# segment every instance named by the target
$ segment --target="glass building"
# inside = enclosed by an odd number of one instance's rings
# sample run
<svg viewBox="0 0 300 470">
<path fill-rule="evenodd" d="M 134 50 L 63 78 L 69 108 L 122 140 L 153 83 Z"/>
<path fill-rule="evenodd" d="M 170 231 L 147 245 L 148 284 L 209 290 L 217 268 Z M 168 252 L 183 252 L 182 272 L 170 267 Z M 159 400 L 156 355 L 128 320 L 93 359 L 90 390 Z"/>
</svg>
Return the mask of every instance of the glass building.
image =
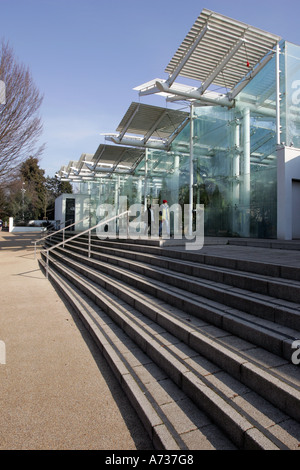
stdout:
<svg viewBox="0 0 300 470">
<path fill-rule="evenodd" d="M 171 204 L 204 204 L 204 232 L 206 236 L 214 236 L 288 239 L 300 238 L 299 210 L 300 190 L 300 46 L 285 42 L 282 38 L 208 10 L 203 10 L 166 69 L 167 79 L 155 79 L 136 88 L 140 98 L 153 94 L 165 96 L 167 104 L 166 108 L 135 102 L 130 105 L 114 134 L 106 135 L 107 144 L 100 144 L 94 155 L 82 155 L 80 160 L 60 169 L 57 177 L 78 183 L 77 221 L 87 216 L 91 226 L 98 222 L 100 216 L 97 212 L 100 204 L 114 204 L 119 211 L 120 197 L 127 196 L 128 204 L 142 203 L 146 209 L 147 204 L 160 204 L 165 199 Z"/>
</svg>

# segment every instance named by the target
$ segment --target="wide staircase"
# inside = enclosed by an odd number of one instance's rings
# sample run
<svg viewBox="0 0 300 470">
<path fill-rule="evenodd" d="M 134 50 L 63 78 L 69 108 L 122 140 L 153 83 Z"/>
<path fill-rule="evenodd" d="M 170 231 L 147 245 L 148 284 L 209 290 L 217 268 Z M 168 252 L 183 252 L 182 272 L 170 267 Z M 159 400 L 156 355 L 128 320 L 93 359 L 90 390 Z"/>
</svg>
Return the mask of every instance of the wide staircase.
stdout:
<svg viewBox="0 0 300 470">
<path fill-rule="evenodd" d="M 284 268 L 273 263 L 243 261 L 216 255 L 212 256 L 161 246 L 154 240 L 100 240 L 93 234 L 89 250 L 87 236 L 83 235 L 48 252 L 48 277 L 65 297 L 87 327 L 133 405 L 150 436 L 156 449 L 175 450 L 246 450 L 250 449 L 273 450 L 300 450 L 300 369 L 295 341 L 300 340 L 300 268 Z M 52 247 L 61 240 L 58 234 L 45 242 L 45 248 Z M 43 270 L 47 268 L 45 252 L 41 252 L 40 265 Z"/>
</svg>

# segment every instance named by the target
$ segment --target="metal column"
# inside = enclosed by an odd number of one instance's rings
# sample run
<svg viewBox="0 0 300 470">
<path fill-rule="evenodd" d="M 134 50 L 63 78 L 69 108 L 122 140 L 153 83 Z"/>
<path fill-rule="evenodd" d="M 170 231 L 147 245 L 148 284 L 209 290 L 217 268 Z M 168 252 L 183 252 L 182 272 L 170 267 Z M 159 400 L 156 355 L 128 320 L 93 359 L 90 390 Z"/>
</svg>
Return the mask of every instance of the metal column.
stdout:
<svg viewBox="0 0 300 470">
<path fill-rule="evenodd" d="M 190 109 L 190 150 L 189 173 L 189 206 L 188 235 L 192 235 L 193 227 L 193 186 L 194 182 L 193 173 L 194 151 L 194 106 L 195 105 L 191 104 Z"/>
<path fill-rule="evenodd" d="M 148 150 L 146 147 L 145 152 L 145 171 L 144 188 L 144 208 L 146 211 L 147 207 L 147 196 L 148 178 Z"/>
<path fill-rule="evenodd" d="M 276 129 L 277 141 L 277 145 L 281 145 L 281 133 L 280 114 L 280 99 L 281 101 L 280 95 L 281 97 L 280 88 L 280 48 L 278 43 L 276 46 Z"/>
<path fill-rule="evenodd" d="M 244 236 L 249 237 L 250 233 L 250 110 L 246 107 L 243 112 L 243 191 L 242 196 L 244 212 L 244 217 L 242 231 Z"/>
</svg>

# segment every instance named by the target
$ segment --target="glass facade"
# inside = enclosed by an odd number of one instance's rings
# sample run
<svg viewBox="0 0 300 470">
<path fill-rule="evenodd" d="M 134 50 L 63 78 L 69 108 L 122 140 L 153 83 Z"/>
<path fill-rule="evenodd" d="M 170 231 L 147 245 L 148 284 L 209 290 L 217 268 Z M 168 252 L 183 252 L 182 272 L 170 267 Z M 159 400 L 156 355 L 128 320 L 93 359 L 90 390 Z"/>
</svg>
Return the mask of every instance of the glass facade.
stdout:
<svg viewBox="0 0 300 470">
<path fill-rule="evenodd" d="M 282 132 L 282 140 L 286 146 L 300 148 L 300 47 L 290 43 L 284 42 L 281 47 L 281 85 L 283 92 L 282 91 L 281 110 Z"/>
<path fill-rule="evenodd" d="M 276 151 L 277 147 L 276 132 L 276 61 L 275 54 L 271 59 L 237 96 L 235 107 L 210 106 L 192 105 L 193 133 L 191 137 L 191 123 L 187 125 L 174 140 L 169 151 L 147 149 L 145 157 L 136 168 L 134 174 L 126 175 L 113 175 L 108 178 L 100 178 L 91 183 L 82 183 L 80 191 L 85 193 L 89 192 L 92 224 L 97 222 L 96 210 L 100 203 L 117 204 L 119 196 L 127 196 L 128 206 L 135 203 L 152 204 L 161 204 L 163 199 L 167 199 L 170 206 L 175 203 L 189 204 L 190 162 L 191 149 L 193 156 L 193 204 L 205 204 L 205 236 L 277 238 L 277 164 Z M 281 139 L 286 145 L 300 148 L 300 47 L 283 41 L 280 45 L 280 84 L 281 100 L 280 105 Z"/>
</svg>

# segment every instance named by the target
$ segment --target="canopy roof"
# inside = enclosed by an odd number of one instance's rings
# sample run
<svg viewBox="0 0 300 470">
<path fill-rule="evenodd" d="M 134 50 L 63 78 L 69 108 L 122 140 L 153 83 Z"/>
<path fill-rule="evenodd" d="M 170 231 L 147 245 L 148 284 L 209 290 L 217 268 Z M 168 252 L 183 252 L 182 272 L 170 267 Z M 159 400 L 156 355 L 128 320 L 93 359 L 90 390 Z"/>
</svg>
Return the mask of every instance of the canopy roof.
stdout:
<svg viewBox="0 0 300 470">
<path fill-rule="evenodd" d="M 124 132 L 135 134 L 142 135 L 147 139 L 151 137 L 154 137 L 158 139 L 168 139 L 189 116 L 189 113 L 178 110 L 171 109 L 144 104 L 133 102 L 128 109 L 117 129 L 117 132 L 124 134 Z"/>
<path fill-rule="evenodd" d="M 231 89 L 240 82 L 247 72 L 262 60 L 266 54 L 271 51 L 281 38 L 276 35 L 269 33 L 236 20 L 228 18 L 212 11 L 204 9 L 185 38 L 166 68 L 165 71 L 171 75 L 181 63 L 183 57 L 187 56 L 191 47 L 199 40 L 199 42 L 189 56 L 187 61 L 181 66 L 179 75 L 192 79 L 199 80 L 204 84 L 209 82 L 222 87 Z"/>
<path fill-rule="evenodd" d="M 142 95 L 158 93 L 168 96 L 170 100 L 180 97 L 204 105 L 234 106 L 234 99 L 237 95 L 273 57 L 275 49 L 281 38 L 278 36 L 206 9 L 204 8 L 164 71 L 169 74 L 168 80 L 156 79 L 134 88 Z M 146 147 L 161 150 L 169 150 L 172 142 L 190 120 L 190 113 L 177 110 L 132 102 L 114 134 L 108 134 L 104 137 L 118 145 L 101 144 L 94 155 L 83 154 L 78 162 L 72 161 L 58 172 L 58 177 L 75 181 L 105 176 L 110 176 L 114 173 L 133 173 L 145 155 Z M 179 76 L 200 82 L 197 86 L 178 83 L 174 80 Z M 222 93 L 210 90 L 211 84 L 223 89 Z"/>
<path fill-rule="evenodd" d="M 106 136 L 107 140 L 111 140 L 119 144 L 126 143 L 131 145 L 145 147 L 149 146 L 163 149 L 168 147 L 172 141 L 185 126 L 189 120 L 189 113 L 178 110 L 155 106 L 134 102 L 132 102 L 117 128 L 118 134 L 111 134 Z"/>
<path fill-rule="evenodd" d="M 201 99 L 210 86 L 214 85 L 222 89 L 230 99 L 234 98 L 241 88 L 241 82 L 245 86 L 272 57 L 275 51 L 275 47 L 281 39 L 281 37 L 206 9 L 204 9 L 199 16 L 164 71 L 169 74 L 168 80 L 156 79 L 134 88 L 142 95 L 161 92 L 176 95 L 178 90 L 181 96 L 185 95 L 194 99 Z M 174 80 L 180 76 L 199 82 L 198 86 L 188 89 L 186 85 L 179 84 Z"/>
<path fill-rule="evenodd" d="M 79 161 L 70 161 L 68 166 L 62 166 L 60 170 L 57 174 L 58 178 L 65 181 L 78 181 L 93 180 L 97 177 L 109 177 L 114 173 L 131 174 L 143 158 L 145 154 L 145 149 L 101 144 L 94 155 L 88 154 L 82 154 Z"/>
<path fill-rule="evenodd" d="M 128 147 L 124 146 L 117 146 L 104 144 L 100 144 L 94 156 L 93 161 L 93 170 L 97 172 L 101 172 L 104 168 L 110 167 L 110 172 L 123 172 L 132 173 L 145 154 L 145 150 L 144 149 Z"/>
</svg>

